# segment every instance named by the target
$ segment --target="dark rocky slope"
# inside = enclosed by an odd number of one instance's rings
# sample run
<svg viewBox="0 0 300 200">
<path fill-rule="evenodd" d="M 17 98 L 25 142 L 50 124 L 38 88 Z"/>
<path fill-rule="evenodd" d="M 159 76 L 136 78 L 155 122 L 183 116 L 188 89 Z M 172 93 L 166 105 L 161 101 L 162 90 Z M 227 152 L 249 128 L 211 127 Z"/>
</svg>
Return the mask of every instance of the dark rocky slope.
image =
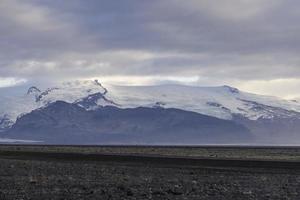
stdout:
<svg viewBox="0 0 300 200">
<path fill-rule="evenodd" d="M 231 143 L 248 143 L 252 141 L 252 135 L 248 129 L 243 126 L 231 121 L 224 120 L 196 113 L 175 109 L 153 108 L 146 108 L 142 107 L 127 109 L 122 109 L 111 106 L 102 107 L 96 110 L 88 111 L 77 105 L 58 101 L 48 106 L 34 111 L 19 118 L 11 129 L 1 134 L 4 137 L 21 139 L 40 140 L 46 143 L 69 144 L 135 144 L 184 144 Z"/>
</svg>

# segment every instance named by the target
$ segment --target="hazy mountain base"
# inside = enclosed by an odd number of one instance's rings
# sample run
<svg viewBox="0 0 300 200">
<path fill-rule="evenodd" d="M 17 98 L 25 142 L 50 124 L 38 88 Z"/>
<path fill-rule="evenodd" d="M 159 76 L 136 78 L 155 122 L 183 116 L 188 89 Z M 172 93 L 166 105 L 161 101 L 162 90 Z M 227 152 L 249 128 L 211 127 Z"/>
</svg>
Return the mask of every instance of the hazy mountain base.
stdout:
<svg viewBox="0 0 300 200">
<path fill-rule="evenodd" d="M 271 119 L 266 119 L 250 120 L 244 117 L 240 116 L 235 116 L 234 119 L 235 122 L 243 125 L 249 129 L 253 135 L 255 139 L 255 144 L 285 145 L 300 145 L 300 136 L 299 132 L 300 128 L 300 119 L 292 117 L 288 118 L 279 118 L 275 117 Z"/>
<path fill-rule="evenodd" d="M 300 135 L 299 136 L 300 124 L 300 113 L 290 110 L 285 109 L 278 107 L 269 106 L 262 104 L 256 102 L 243 100 L 245 102 L 250 105 L 252 110 L 256 112 L 264 112 L 267 117 L 261 117 L 255 120 L 252 120 L 240 114 L 233 114 L 233 118 L 232 120 L 239 124 L 241 124 L 248 128 L 253 134 L 256 139 L 256 144 L 280 144 L 299 145 Z"/>
<path fill-rule="evenodd" d="M 177 109 L 151 108 L 146 108 L 142 107 L 127 109 L 121 109 L 116 107 L 110 106 L 103 107 L 92 111 L 88 111 L 78 105 L 57 101 L 44 108 L 36 110 L 19 118 L 11 129 L 1 134 L 2 137 L 22 139 L 23 140 L 36 140 L 56 144 L 161 144 L 165 143 L 172 144 L 201 144 L 212 143 L 216 144 L 233 143 L 252 143 L 254 138 L 251 133 L 247 128 L 232 121 L 224 120 L 192 112 L 185 111 Z"/>
</svg>

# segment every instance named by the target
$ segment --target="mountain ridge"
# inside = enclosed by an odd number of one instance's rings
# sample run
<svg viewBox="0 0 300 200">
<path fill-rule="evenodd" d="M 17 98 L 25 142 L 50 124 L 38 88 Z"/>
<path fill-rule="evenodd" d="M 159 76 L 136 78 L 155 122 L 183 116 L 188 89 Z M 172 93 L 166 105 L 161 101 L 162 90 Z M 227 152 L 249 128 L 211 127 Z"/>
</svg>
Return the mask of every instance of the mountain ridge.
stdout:
<svg viewBox="0 0 300 200">
<path fill-rule="evenodd" d="M 204 87 L 177 85 L 141 86 L 129 86 L 103 85 L 97 80 L 92 81 L 80 81 L 66 82 L 61 85 L 42 90 L 34 86 L 28 89 L 27 93 L 23 95 L 10 97 L 1 96 L 3 104 L 0 108 L 0 131 L 4 132 L 10 129 L 18 119 L 33 111 L 46 108 L 56 102 L 63 102 L 76 105 L 86 111 L 93 111 L 107 107 L 114 107 L 118 109 L 136 109 L 142 107 L 152 109 L 158 108 L 163 109 L 176 109 L 187 112 L 195 113 L 237 123 L 249 129 L 257 139 L 266 141 L 270 138 L 274 139 L 279 138 L 285 139 L 290 137 L 290 141 L 300 139 L 298 135 L 298 130 L 300 130 L 300 103 L 293 101 L 284 100 L 276 97 L 257 95 L 245 92 L 231 86 Z M 280 143 L 280 139 L 275 141 Z"/>
<path fill-rule="evenodd" d="M 92 81 L 79 81 L 67 82 L 57 87 L 52 87 L 42 91 L 35 86 L 29 88 L 26 95 L 4 99 L 2 102 L 8 103 L 0 109 L 0 117 L 6 115 L 14 123 L 17 118 L 20 114 L 28 113 L 32 110 L 45 106 L 50 103 L 60 100 L 72 103 L 76 102 L 85 104 L 86 109 L 94 109 L 98 106 L 111 105 L 117 106 L 122 108 L 143 106 L 148 108 L 159 105 L 163 107 L 170 108 L 171 107 L 191 111 L 216 117 L 224 119 L 232 119 L 232 114 L 241 114 L 250 119 L 257 119 L 261 117 L 266 118 L 271 118 L 263 112 L 255 111 L 249 106 L 249 102 L 256 102 L 262 105 L 281 108 L 297 112 L 300 112 L 300 103 L 280 99 L 275 97 L 256 95 L 240 91 L 236 88 L 228 86 L 210 87 L 185 86 L 181 85 L 142 86 L 117 86 L 109 85 L 105 87 L 97 80 Z M 89 102 L 93 105 L 89 108 L 87 101 L 91 101 L 91 97 L 94 102 Z M 29 97 L 34 93 L 35 102 Z M 13 110 L 17 107 L 19 109 Z M 8 108 L 6 111 L 4 108 Z"/>
</svg>

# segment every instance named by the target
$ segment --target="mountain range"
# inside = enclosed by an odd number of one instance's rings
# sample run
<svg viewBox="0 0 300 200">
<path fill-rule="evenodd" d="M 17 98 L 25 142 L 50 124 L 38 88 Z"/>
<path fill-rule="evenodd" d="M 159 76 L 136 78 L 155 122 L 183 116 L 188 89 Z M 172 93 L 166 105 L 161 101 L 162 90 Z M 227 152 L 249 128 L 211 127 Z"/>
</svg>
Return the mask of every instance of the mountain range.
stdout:
<svg viewBox="0 0 300 200">
<path fill-rule="evenodd" d="M 0 93 L 1 104 L 0 109 L 0 137 L 21 140 L 35 140 L 53 144 L 191 144 L 195 145 L 200 144 L 297 144 L 300 138 L 299 132 L 300 128 L 300 102 L 287 100 L 275 97 L 251 94 L 230 86 L 210 87 L 203 87 L 176 85 L 139 86 L 121 86 L 102 84 L 97 80 L 68 82 L 43 90 L 36 86 L 32 86 L 21 94 Z"/>
</svg>

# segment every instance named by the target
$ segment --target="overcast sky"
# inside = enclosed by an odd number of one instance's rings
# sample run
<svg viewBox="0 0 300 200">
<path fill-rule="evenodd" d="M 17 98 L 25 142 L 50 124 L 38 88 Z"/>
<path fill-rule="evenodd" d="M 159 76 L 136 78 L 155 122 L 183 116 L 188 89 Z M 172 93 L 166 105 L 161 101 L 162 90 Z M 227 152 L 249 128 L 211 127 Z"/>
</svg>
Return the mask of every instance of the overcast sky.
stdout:
<svg viewBox="0 0 300 200">
<path fill-rule="evenodd" d="M 101 81 L 119 84 L 161 84 L 171 82 L 196 85 L 231 85 L 247 91 L 263 94 L 275 95 L 287 98 L 293 98 L 300 95 L 300 1 L 290 0 L 141 0 L 74 0 L 70 1 L 52 0 L 0 0 L 0 87 L 28 82 L 39 83 L 49 83 L 73 79 L 88 79 L 97 77 Z"/>
</svg>

